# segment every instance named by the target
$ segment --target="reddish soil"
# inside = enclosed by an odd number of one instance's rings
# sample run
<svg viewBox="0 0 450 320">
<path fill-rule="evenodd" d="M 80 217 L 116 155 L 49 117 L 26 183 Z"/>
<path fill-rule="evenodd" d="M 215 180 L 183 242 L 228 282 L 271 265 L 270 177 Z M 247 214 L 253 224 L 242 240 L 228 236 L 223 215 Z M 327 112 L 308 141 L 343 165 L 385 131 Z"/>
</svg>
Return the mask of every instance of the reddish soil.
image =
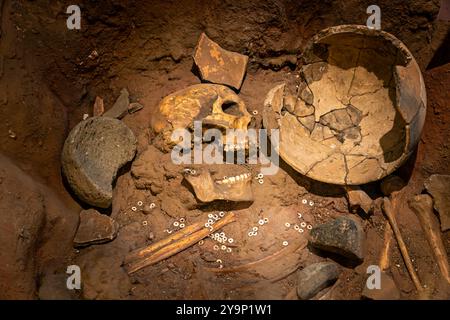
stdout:
<svg viewBox="0 0 450 320">
<path fill-rule="evenodd" d="M 138 157 L 149 147 L 155 137 L 150 127 L 159 102 L 164 96 L 200 81 L 192 71 L 192 52 L 202 31 L 223 47 L 250 56 L 247 74 L 239 94 L 249 110 L 258 110 L 260 116 L 264 98 L 269 89 L 292 76 L 298 66 L 283 63 L 292 54 L 299 57 L 306 42 L 313 34 L 326 27 L 346 23 L 365 24 L 368 1 L 193 1 L 82 1 L 82 31 L 71 31 L 66 28 L 66 2 L 49 0 L 29 1 L 0 0 L 0 118 L 0 212 L 1 232 L 13 235 L 0 238 L 3 249 L 0 271 L 0 299 L 37 298 L 39 289 L 49 276 L 64 274 L 68 265 L 79 264 L 82 270 L 83 292 L 60 298 L 110 299 L 296 299 L 296 269 L 325 259 L 312 253 L 304 245 L 306 238 L 270 222 L 295 222 L 297 210 L 303 212 L 305 221 L 313 225 L 350 212 L 342 189 L 305 178 L 283 163 L 277 175 L 266 177 L 263 185 L 253 184 L 254 204 L 234 207 L 222 202 L 200 207 L 166 154 L 155 152 L 148 162 L 155 166 L 156 178 L 163 187 L 159 191 L 137 189 L 128 167 L 117 179 L 111 211 L 106 211 L 121 225 L 118 238 L 109 243 L 76 250 L 72 246 L 80 209 L 89 207 L 77 200 L 64 184 L 60 171 L 60 153 L 67 134 L 82 118 L 85 113 L 92 115 L 92 105 L 97 94 L 105 99 L 105 108 L 110 107 L 123 87 L 128 88 L 132 100 L 145 105 L 143 109 L 122 119 L 138 137 Z M 386 1 L 377 3 L 382 9 L 382 28 L 396 36 L 407 45 L 423 69 L 428 97 L 427 119 L 417 152 L 397 173 L 409 182 L 403 191 L 408 197 L 422 192 L 424 179 L 433 173 L 450 174 L 450 107 L 450 64 L 439 45 L 449 30 L 449 25 L 436 20 L 439 1 Z M 184 217 L 188 224 L 204 219 L 207 214 L 217 210 L 234 211 L 239 218 L 222 230 L 236 239 L 236 247 L 231 254 L 212 250 L 213 242 L 208 240 L 129 277 L 122 267 L 123 258 L 131 250 L 161 239 L 176 218 Z M 398 211 L 398 221 L 418 274 L 432 299 L 446 299 L 450 296 L 417 219 L 408 207 L 404 198 Z M 379 209 L 370 217 L 358 216 L 367 234 L 367 253 L 363 264 L 355 268 L 345 267 L 338 281 L 322 298 L 331 299 L 360 299 L 368 265 L 378 263 L 384 235 L 385 219 Z M 401 293 L 402 299 L 416 299 L 417 295 L 394 240 L 389 271 Z M 216 258 L 222 259 L 225 269 L 265 258 L 269 261 L 238 272 L 224 272 L 217 268 Z M 139 200 L 156 203 L 157 207 L 150 215 L 130 210 Z M 247 233 L 262 216 L 270 219 L 258 236 L 249 240 Z M 365 187 L 374 199 L 382 197 L 377 183 Z M 259 173 L 258 166 L 245 165 L 236 170 Z M 448 252 L 450 252 L 450 234 L 442 234 Z M 250 127 L 261 128 L 261 119 L 258 115 Z M 302 205 L 301 199 L 314 200 L 314 207 Z M 440 53 L 433 61 L 433 69 L 425 70 L 436 52 Z M 290 242 L 288 250 L 280 251 L 285 240 Z M 29 230 L 25 242 L 23 230 Z M 215 170 L 229 170 L 216 166 Z"/>
</svg>

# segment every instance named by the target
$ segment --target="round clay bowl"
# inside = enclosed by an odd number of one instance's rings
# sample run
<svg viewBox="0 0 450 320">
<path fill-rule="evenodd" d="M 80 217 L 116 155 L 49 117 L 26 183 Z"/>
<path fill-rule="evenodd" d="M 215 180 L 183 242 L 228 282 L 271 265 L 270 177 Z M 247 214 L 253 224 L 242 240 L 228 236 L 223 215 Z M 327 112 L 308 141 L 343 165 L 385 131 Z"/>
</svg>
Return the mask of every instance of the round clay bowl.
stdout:
<svg viewBox="0 0 450 320">
<path fill-rule="evenodd" d="M 411 155 L 418 142 L 425 119 L 426 107 L 426 92 L 421 72 L 414 58 L 402 42 L 389 33 L 370 29 L 364 26 L 344 25 L 329 28 L 320 32 L 310 41 L 302 55 L 303 64 L 295 81 L 277 85 L 268 94 L 264 105 L 263 122 L 266 129 L 279 129 L 280 137 L 279 144 L 276 148 L 283 160 L 300 173 L 318 181 L 342 185 L 360 185 L 381 179 L 395 170 Z"/>
</svg>

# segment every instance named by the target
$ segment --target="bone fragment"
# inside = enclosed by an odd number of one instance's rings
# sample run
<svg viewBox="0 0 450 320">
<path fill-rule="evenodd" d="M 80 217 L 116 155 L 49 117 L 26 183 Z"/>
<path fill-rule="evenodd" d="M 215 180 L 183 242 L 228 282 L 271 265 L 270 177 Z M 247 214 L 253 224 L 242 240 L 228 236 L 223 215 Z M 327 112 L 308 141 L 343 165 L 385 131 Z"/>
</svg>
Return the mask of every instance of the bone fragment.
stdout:
<svg viewBox="0 0 450 320">
<path fill-rule="evenodd" d="M 193 245 L 204 238 L 222 228 L 226 225 L 235 221 L 235 215 L 232 213 L 230 213 L 218 221 L 209 229 L 205 227 L 189 235 L 167 245 L 162 247 L 145 258 L 129 264 L 127 268 L 128 274 L 131 274 L 141 269 L 154 264 L 158 262 L 168 258 Z M 164 239 L 160 241 L 168 241 Z M 157 245 L 158 243 L 154 244 Z"/>
<path fill-rule="evenodd" d="M 422 194 L 414 197 L 408 201 L 410 208 L 416 213 L 429 244 L 432 249 L 441 273 L 445 280 L 450 284 L 450 277 L 448 260 L 446 251 L 441 237 L 439 224 L 436 217 L 433 212 L 433 200 L 428 194 Z"/>
<path fill-rule="evenodd" d="M 419 278 L 415 270 L 410 257 L 406 246 L 403 239 L 396 220 L 394 211 L 394 207 L 392 203 L 389 199 L 385 197 L 383 203 L 383 210 L 388 219 L 391 226 L 396 239 L 400 250 L 408 271 L 413 282 L 418 292 L 421 297 L 425 296 L 425 292 L 423 287 L 420 282 Z M 395 197 L 393 201 L 395 204 Z"/>
<path fill-rule="evenodd" d="M 385 226 L 384 239 L 383 248 L 380 255 L 379 266 L 381 270 L 382 271 L 386 271 L 390 266 L 390 257 L 389 255 L 391 247 L 392 238 L 393 232 L 392 234 L 392 229 L 388 221 L 387 220 Z"/>
<path fill-rule="evenodd" d="M 128 254 L 125 260 L 125 263 L 129 263 L 133 261 L 144 257 L 158 250 L 167 245 L 177 241 L 188 235 L 189 235 L 201 229 L 204 225 L 200 222 L 193 224 L 188 226 L 178 231 L 170 236 L 144 248 L 140 248 Z"/>
</svg>

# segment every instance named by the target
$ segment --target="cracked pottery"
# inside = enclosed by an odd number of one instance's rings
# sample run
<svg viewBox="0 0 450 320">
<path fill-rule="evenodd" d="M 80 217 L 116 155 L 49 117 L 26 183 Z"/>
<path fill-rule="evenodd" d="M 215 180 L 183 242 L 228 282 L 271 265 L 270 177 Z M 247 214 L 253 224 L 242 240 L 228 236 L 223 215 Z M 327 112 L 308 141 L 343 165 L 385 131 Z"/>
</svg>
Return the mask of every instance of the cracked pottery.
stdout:
<svg viewBox="0 0 450 320">
<path fill-rule="evenodd" d="M 266 129 L 280 129 L 280 144 L 277 150 L 282 158 L 297 171 L 313 179 L 328 183 L 343 185 L 357 185 L 379 180 L 397 169 L 412 153 L 419 140 L 425 118 L 426 106 L 426 92 L 421 72 L 414 58 L 404 44 L 389 33 L 369 29 L 364 26 L 344 25 L 325 29 L 312 38 L 303 54 L 303 65 L 298 78 L 293 82 L 281 83 L 270 90 L 264 103 L 263 123 Z"/>
</svg>

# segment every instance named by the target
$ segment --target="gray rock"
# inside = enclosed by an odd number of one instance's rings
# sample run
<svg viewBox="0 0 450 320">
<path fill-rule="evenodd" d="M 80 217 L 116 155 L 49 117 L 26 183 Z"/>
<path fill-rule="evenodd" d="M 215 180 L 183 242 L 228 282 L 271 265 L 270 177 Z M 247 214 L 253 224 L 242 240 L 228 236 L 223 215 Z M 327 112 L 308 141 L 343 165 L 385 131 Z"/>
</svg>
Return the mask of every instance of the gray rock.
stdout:
<svg viewBox="0 0 450 320">
<path fill-rule="evenodd" d="M 364 250 L 365 234 L 363 229 L 359 222 L 355 219 L 347 217 L 339 217 L 339 218 L 324 224 L 315 227 L 311 230 L 309 243 L 312 247 L 339 255 L 344 257 L 355 263 L 361 263 L 364 258 Z"/>
<path fill-rule="evenodd" d="M 130 103 L 129 100 L 129 93 L 126 88 L 123 88 L 120 95 L 112 107 L 103 114 L 104 117 L 108 117 L 120 119 L 125 116 L 128 112 L 128 108 Z"/>
<path fill-rule="evenodd" d="M 340 270 L 337 264 L 330 262 L 323 262 L 310 265 L 303 269 L 298 273 L 298 278 L 297 293 L 299 298 L 303 300 L 311 299 L 313 297 L 319 292 L 333 284 L 338 278 L 340 273 Z"/>
<path fill-rule="evenodd" d="M 433 197 L 435 210 L 439 213 L 441 228 L 442 231 L 446 231 L 450 229 L 450 175 L 444 175 L 434 174 L 427 179 L 424 184 L 426 189 L 431 195 Z"/>
<path fill-rule="evenodd" d="M 107 117 L 92 117 L 81 122 L 73 128 L 66 140 L 63 148 L 62 157 L 62 170 L 70 186 L 74 192 L 80 199 L 89 204 L 97 207 L 106 208 L 110 206 L 112 201 L 112 184 L 120 168 L 133 159 L 136 152 L 136 139 L 132 131 L 121 121 Z"/>
<path fill-rule="evenodd" d="M 75 247 L 81 247 L 90 245 L 95 244 L 105 243 L 113 240 L 117 235 L 119 227 L 118 223 L 107 215 L 102 214 L 97 211 L 93 209 L 85 210 L 80 212 L 80 223 L 78 228 L 73 242 Z"/>
<path fill-rule="evenodd" d="M 381 185 L 380 183 L 380 188 L 382 192 L 385 196 L 389 196 L 389 195 L 394 192 L 399 191 L 407 184 L 399 177 L 394 175 L 390 175 L 382 180 Z"/>
</svg>

